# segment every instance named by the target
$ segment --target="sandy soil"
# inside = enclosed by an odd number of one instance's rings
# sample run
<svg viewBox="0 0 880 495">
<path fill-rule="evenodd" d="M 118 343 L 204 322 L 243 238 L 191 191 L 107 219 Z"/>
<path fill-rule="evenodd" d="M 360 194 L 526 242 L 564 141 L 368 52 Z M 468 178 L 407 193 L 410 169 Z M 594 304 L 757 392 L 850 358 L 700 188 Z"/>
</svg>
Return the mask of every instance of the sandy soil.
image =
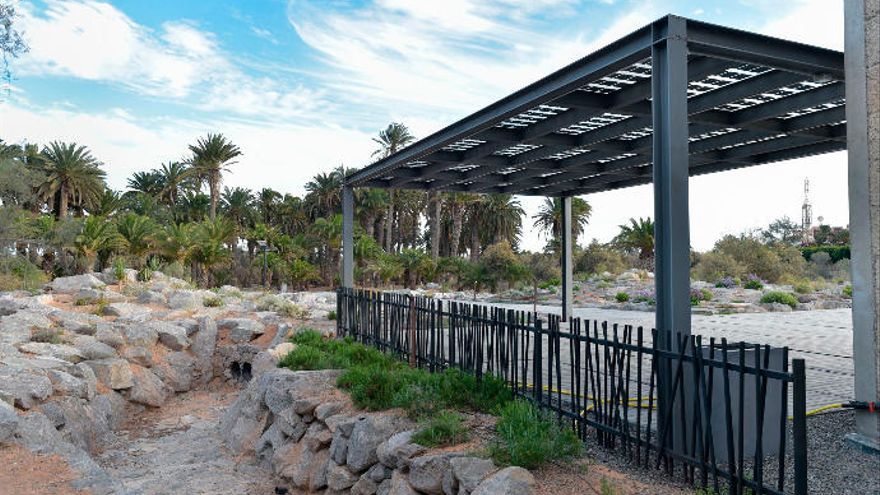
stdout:
<svg viewBox="0 0 880 495">
<path fill-rule="evenodd" d="M 5 494 L 54 495 L 88 495 L 89 492 L 73 489 L 70 483 L 78 478 L 77 474 L 71 470 L 63 459 L 56 455 L 39 455 L 30 452 L 23 447 L 15 445 L 0 448 L 0 493 Z"/>
</svg>

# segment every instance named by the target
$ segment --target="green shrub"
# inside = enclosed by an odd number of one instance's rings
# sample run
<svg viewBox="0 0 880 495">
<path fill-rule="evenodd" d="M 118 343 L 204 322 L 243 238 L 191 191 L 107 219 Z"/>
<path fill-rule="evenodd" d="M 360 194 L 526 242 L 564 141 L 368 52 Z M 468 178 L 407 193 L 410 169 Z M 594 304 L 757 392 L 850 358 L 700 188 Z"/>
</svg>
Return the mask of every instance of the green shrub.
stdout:
<svg viewBox="0 0 880 495">
<path fill-rule="evenodd" d="M 618 491 L 615 485 L 606 479 L 608 478 L 602 477 L 600 485 L 600 495 L 617 495 Z"/>
<path fill-rule="evenodd" d="M 813 292 L 813 287 L 807 282 L 801 282 L 793 285 L 794 291 L 799 294 L 807 294 Z"/>
<path fill-rule="evenodd" d="M 762 290 L 764 286 L 764 282 L 761 278 L 754 274 L 750 274 L 747 278 L 742 284 L 743 288 L 747 289 L 758 290 Z"/>
<path fill-rule="evenodd" d="M 255 308 L 259 311 L 273 311 L 283 316 L 298 319 L 306 319 L 310 317 L 310 313 L 307 309 L 279 296 L 268 294 L 257 300 Z"/>
<path fill-rule="evenodd" d="M 846 285 L 842 290 L 842 295 L 847 298 L 852 298 L 853 294 L 853 289 L 851 285 Z"/>
<path fill-rule="evenodd" d="M 621 291 L 616 294 L 615 298 L 618 302 L 623 303 L 629 301 L 630 297 L 628 293 Z"/>
<path fill-rule="evenodd" d="M 335 310 L 330 310 L 327 315 L 327 319 L 331 321 L 335 321 L 337 318 L 337 314 Z"/>
<path fill-rule="evenodd" d="M 113 263 L 112 268 L 113 274 L 115 279 L 120 283 L 125 281 L 126 275 L 126 268 L 124 260 L 121 258 L 116 258 Z"/>
<path fill-rule="evenodd" d="M 572 429 L 558 424 L 550 414 L 525 401 L 514 401 L 509 403 L 502 409 L 500 418 L 496 426 L 498 440 L 490 448 L 491 455 L 497 464 L 521 466 L 529 470 L 551 461 L 569 459 L 580 454 L 582 447 L 582 443 Z"/>
<path fill-rule="evenodd" d="M 442 411 L 428 420 L 423 428 L 413 435 L 412 440 L 414 443 L 428 447 L 441 447 L 455 445 L 467 441 L 469 436 L 460 414 L 450 411 Z"/>
<path fill-rule="evenodd" d="M 0 259 L 0 291 L 31 290 L 35 290 L 39 288 L 48 281 L 47 275 L 37 266 L 30 262 L 26 258 L 19 256 L 16 256 L 4 259 Z"/>
<path fill-rule="evenodd" d="M 211 307 L 215 308 L 224 306 L 224 300 L 219 296 L 208 296 L 203 299 L 203 307 Z"/>
<path fill-rule="evenodd" d="M 764 294 L 761 298 L 760 303 L 767 304 L 778 303 L 787 305 L 793 308 L 797 306 L 798 302 L 797 298 L 793 294 L 777 291 L 771 291 Z"/>
<path fill-rule="evenodd" d="M 811 246 L 799 248 L 802 255 L 805 260 L 810 261 L 813 255 L 818 252 L 823 252 L 828 254 L 832 263 L 835 263 L 844 259 L 850 259 L 851 251 L 850 246 L 823 245 L 825 246 Z"/>
<path fill-rule="evenodd" d="M 707 288 L 703 288 L 699 290 L 701 295 L 702 300 L 706 301 L 710 301 L 713 299 L 713 295 L 712 291 Z"/>
</svg>

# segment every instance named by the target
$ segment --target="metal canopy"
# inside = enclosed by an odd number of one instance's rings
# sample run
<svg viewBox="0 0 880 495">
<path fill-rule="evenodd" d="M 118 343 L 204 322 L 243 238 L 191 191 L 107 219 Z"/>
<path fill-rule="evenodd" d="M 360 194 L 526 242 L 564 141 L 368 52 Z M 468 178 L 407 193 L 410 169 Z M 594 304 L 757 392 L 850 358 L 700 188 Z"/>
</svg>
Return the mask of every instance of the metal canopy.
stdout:
<svg viewBox="0 0 880 495">
<path fill-rule="evenodd" d="M 345 186 L 552 196 L 573 196 L 649 183 L 653 180 L 652 153 L 652 47 L 663 41 L 682 37 L 671 26 L 684 26 L 687 55 L 687 125 L 689 137 L 689 175 L 698 175 L 837 151 L 846 149 L 844 53 L 668 15 L 501 100 L 400 151 L 347 176 Z"/>
</svg>

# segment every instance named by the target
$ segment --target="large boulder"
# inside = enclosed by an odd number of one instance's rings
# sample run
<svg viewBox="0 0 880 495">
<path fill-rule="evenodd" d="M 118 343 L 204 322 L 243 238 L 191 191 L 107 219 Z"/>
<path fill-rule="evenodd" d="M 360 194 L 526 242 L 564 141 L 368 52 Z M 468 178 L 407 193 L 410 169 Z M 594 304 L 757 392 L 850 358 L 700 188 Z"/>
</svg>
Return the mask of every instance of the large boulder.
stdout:
<svg viewBox="0 0 880 495">
<path fill-rule="evenodd" d="M 122 325 L 106 322 L 102 322 L 97 324 L 94 336 L 96 340 L 113 348 L 113 349 L 117 349 L 126 344 L 122 334 Z"/>
<path fill-rule="evenodd" d="M 94 397 L 95 390 L 86 380 L 77 377 L 69 373 L 59 370 L 48 370 L 47 376 L 52 384 L 54 392 L 57 394 L 90 400 Z"/>
<path fill-rule="evenodd" d="M 92 360 L 112 358 L 117 356 L 117 352 L 115 348 L 110 346 L 94 337 L 83 335 L 75 337 L 72 341 L 73 345 L 85 360 Z"/>
<path fill-rule="evenodd" d="M 159 341 L 165 346 L 174 351 L 182 351 L 190 346 L 190 341 L 187 335 L 187 330 L 183 327 L 161 322 L 155 322 L 154 327 L 158 333 Z"/>
<path fill-rule="evenodd" d="M 50 396 L 53 391 L 52 383 L 42 370 L 30 370 L 16 366 L 0 366 L 0 397 L 7 397 L 16 406 L 23 409 L 30 409 Z"/>
<path fill-rule="evenodd" d="M 199 329 L 192 341 L 190 349 L 195 358 L 195 372 L 198 383 L 205 385 L 211 381 L 214 377 L 213 366 L 213 358 L 216 346 L 217 336 L 217 326 L 214 320 L 210 316 L 199 317 Z"/>
<path fill-rule="evenodd" d="M 379 461 L 376 451 L 377 447 L 401 429 L 401 417 L 388 413 L 378 413 L 360 417 L 356 422 L 349 440 L 346 459 L 346 463 L 351 470 L 357 473 L 363 472 L 374 464 Z"/>
<path fill-rule="evenodd" d="M 493 495 L 505 493 L 523 495 L 527 495 L 533 492 L 535 484 L 534 476 L 527 470 L 520 467 L 512 466 L 503 469 L 490 476 L 480 483 L 474 490 L 471 495 Z"/>
<path fill-rule="evenodd" d="M 409 430 L 392 435 L 389 439 L 378 446 L 376 451 L 379 461 L 383 464 L 393 469 L 401 467 L 411 458 L 426 451 L 425 447 L 412 442 L 413 430 Z"/>
<path fill-rule="evenodd" d="M 464 457 L 455 457 L 450 459 L 451 470 L 458 487 L 458 492 L 471 493 L 479 484 L 485 478 L 497 468 L 491 460 L 474 457 L 466 456 Z"/>
<path fill-rule="evenodd" d="M 17 428 L 19 419 L 14 407 L 6 402 L 0 400 L 0 447 L 9 442 L 10 442 Z"/>
<path fill-rule="evenodd" d="M 168 397 L 174 392 L 153 373 L 149 370 L 139 365 L 131 365 L 131 371 L 133 379 L 133 384 L 129 391 L 128 397 L 130 401 L 141 404 L 153 407 L 159 407 L 164 404 Z"/>
<path fill-rule="evenodd" d="M 222 329 L 229 330 L 230 339 L 234 342 L 239 343 L 247 343 L 265 332 L 265 327 L 261 322 L 245 318 L 229 318 L 218 321 L 218 327 Z"/>
<path fill-rule="evenodd" d="M 131 370 L 131 366 L 126 360 L 117 358 L 104 359 L 85 361 L 84 363 L 90 367 L 94 372 L 99 382 L 113 390 L 121 390 L 131 388 L 134 384 L 134 378 Z"/>
<path fill-rule="evenodd" d="M 92 274 L 85 274 L 76 276 L 60 277 L 55 279 L 46 286 L 54 292 L 61 293 L 75 293 L 82 289 L 98 289 L 103 288 L 107 285 Z"/>
<path fill-rule="evenodd" d="M 169 295 L 167 304 L 172 309 L 182 310 L 202 308 L 202 298 L 201 294 L 187 290 L 177 290 Z"/>
<path fill-rule="evenodd" d="M 41 408 L 42 413 L 53 422 L 57 430 L 61 432 L 65 439 L 78 447 L 89 452 L 95 452 L 103 445 L 114 438 L 108 418 L 99 407 L 94 407 L 89 401 L 79 398 L 66 396 L 58 398 L 44 404 Z"/>
<path fill-rule="evenodd" d="M 129 346 L 149 347 L 155 345 L 159 338 L 157 327 L 163 325 L 159 322 L 152 322 L 144 324 L 136 324 L 126 325 L 123 330 L 124 337 Z"/>
<path fill-rule="evenodd" d="M 167 303 L 167 299 L 163 293 L 158 291 L 147 290 L 138 295 L 137 301 L 141 304 L 148 305 L 164 305 Z"/>
<path fill-rule="evenodd" d="M 409 482 L 411 486 L 420 492 L 430 495 L 443 495 L 443 489 L 442 488 L 444 476 L 450 469 L 449 454 L 436 454 L 413 458 L 410 463 Z"/>
<path fill-rule="evenodd" d="M 69 345 L 48 343 L 44 342 L 29 342 L 19 346 L 19 350 L 26 353 L 52 357 L 70 362 L 75 364 L 85 359 L 82 353 L 75 347 Z"/>
<path fill-rule="evenodd" d="M 185 352 L 174 352 L 166 354 L 161 360 L 154 363 L 152 370 L 163 382 L 176 392 L 185 392 L 192 389 L 193 377 L 195 362 L 194 358 Z"/>
<path fill-rule="evenodd" d="M 111 303 L 104 307 L 103 313 L 107 316 L 114 316 L 127 321 L 138 322 L 146 322 L 152 312 L 148 307 L 132 303 L 122 302 L 118 302 L 116 303 Z"/>
</svg>

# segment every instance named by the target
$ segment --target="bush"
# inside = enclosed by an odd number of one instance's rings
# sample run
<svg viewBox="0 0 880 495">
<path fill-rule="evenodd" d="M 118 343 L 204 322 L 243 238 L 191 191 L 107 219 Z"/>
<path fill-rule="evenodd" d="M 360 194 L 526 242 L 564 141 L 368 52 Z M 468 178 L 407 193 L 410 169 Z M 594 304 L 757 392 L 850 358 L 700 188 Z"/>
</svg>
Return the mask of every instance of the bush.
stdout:
<svg viewBox="0 0 880 495">
<path fill-rule="evenodd" d="M 256 309 L 259 311 L 274 311 L 280 315 L 297 319 L 306 319 L 310 317 L 310 313 L 307 309 L 279 296 L 269 294 L 262 297 L 256 302 Z"/>
<path fill-rule="evenodd" d="M 656 298 L 654 292 L 651 290 L 646 289 L 644 290 L 638 291 L 635 295 L 631 297 L 632 301 L 638 303 L 647 303 L 650 305 L 656 304 Z"/>
<path fill-rule="evenodd" d="M 759 301 L 763 304 L 770 304 L 775 303 L 784 304 L 794 308 L 797 306 L 798 302 L 797 298 L 793 294 L 777 291 L 766 292 Z"/>
<path fill-rule="evenodd" d="M 15 256 L 9 258 L 0 260 L 0 291 L 29 290 L 36 290 L 48 281 L 47 275 L 37 266 L 30 262 L 26 258 L 19 256 Z"/>
<path fill-rule="evenodd" d="M 758 290 L 762 290 L 764 286 L 764 282 L 761 278 L 754 274 L 749 274 L 742 286 L 746 289 Z"/>
<path fill-rule="evenodd" d="M 810 294 L 813 290 L 813 286 L 808 282 L 804 281 L 793 284 L 793 288 L 796 293 L 801 294 Z"/>
<path fill-rule="evenodd" d="M 621 291 L 616 294 L 615 298 L 618 302 L 623 303 L 629 301 L 630 297 L 628 293 Z"/>
<path fill-rule="evenodd" d="M 814 254 L 820 252 L 827 253 L 831 261 L 835 263 L 845 259 L 850 259 L 851 255 L 851 251 L 850 246 L 846 245 L 845 246 L 826 245 L 822 246 L 811 246 L 799 248 L 804 260 L 811 261 Z"/>
<path fill-rule="evenodd" d="M 331 321 L 335 321 L 337 319 L 337 315 L 335 310 L 330 310 L 327 315 L 327 319 Z"/>
<path fill-rule="evenodd" d="M 601 244 L 595 238 L 583 251 L 575 262 L 575 270 L 579 272 L 584 272 L 590 274 L 600 274 L 604 272 L 608 272 L 615 275 L 624 272 L 628 267 L 624 255 L 619 251 L 605 244 Z"/>
<path fill-rule="evenodd" d="M 572 429 L 559 425 L 550 414 L 542 411 L 535 406 L 525 401 L 515 401 L 508 404 L 502 409 L 500 418 L 496 426 L 499 440 L 490 447 L 490 453 L 497 464 L 522 466 L 527 469 L 533 469 L 548 462 L 573 458 L 581 453 L 582 443 Z"/>
<path fill-rule="evenodd" d="M 729 254 L 711 251 L 701 255 L 698 262 L 693 269 L 693 278 L 697 280 L 707 281 L 716 280 L 732 280 L 745 274 L 746 268 Z"/>
<path fill-rule="evenodd" d="M 126 276 L 126 268 L 124 260 L 121 258 L 116 258 L 113 263 L 112 268 L 113 275 L 117 282 L 124 283 Z"/>
<path fill-rule="evenodd" d="M 212 295 L 213 296 L 208 296 L 203 299 L 203 307 L 221 307 L 224 305 L 224 301 L 220 296 Z"/>
<path fill-rule="evenodd" d="M 467 430 L 463 424 L 462 416 L 457 413 L 450 411 L 442 411 L 429 419 L 423 428 L 413 435 L 412 440 L 414 443 L 428 447 L 441 447 L 454 445 L 467 441 L 469 436 Z"/>
<path fill-rule="evenodd" d="M 716 273 L 710 280 L 723 276 L 740 276 L 746 273 L 751 273 L 771 282 L 777 282 L 781 277 L 786 276 L 801 277 L 805 270 L 805 262 L 798 248 L 790 245 L 780 243 L 769 246 L 757 239 L 746 235 L 736 236 L 728 235 L 717 242 L 711 253 L 722 254 L 727 256 L 725 263 L 729 263 L 731 258 L 742 269 L 737 273 Z M 707 263 L 706 258 L 710 253 L 706 253 L 699 264 Z M 699 276 L 703 274 L 700 270 L 695 270 Z"/>
<path fill-rule="evenodd" d="M 842 290 L 842 296 L 848 298 L 852 298 L 853 294 L 853 289 L 851 285 L 846 285 Z"/>
<path fill-rule="evenodd" d="M 702 289 L 691 289 L 690 294 L 690 300 L 692 306 L 697 306 L 703 301 L 708 301 L 712 299 L 712 294 L 710 290 L 704 288 Z"/>
</svg>

